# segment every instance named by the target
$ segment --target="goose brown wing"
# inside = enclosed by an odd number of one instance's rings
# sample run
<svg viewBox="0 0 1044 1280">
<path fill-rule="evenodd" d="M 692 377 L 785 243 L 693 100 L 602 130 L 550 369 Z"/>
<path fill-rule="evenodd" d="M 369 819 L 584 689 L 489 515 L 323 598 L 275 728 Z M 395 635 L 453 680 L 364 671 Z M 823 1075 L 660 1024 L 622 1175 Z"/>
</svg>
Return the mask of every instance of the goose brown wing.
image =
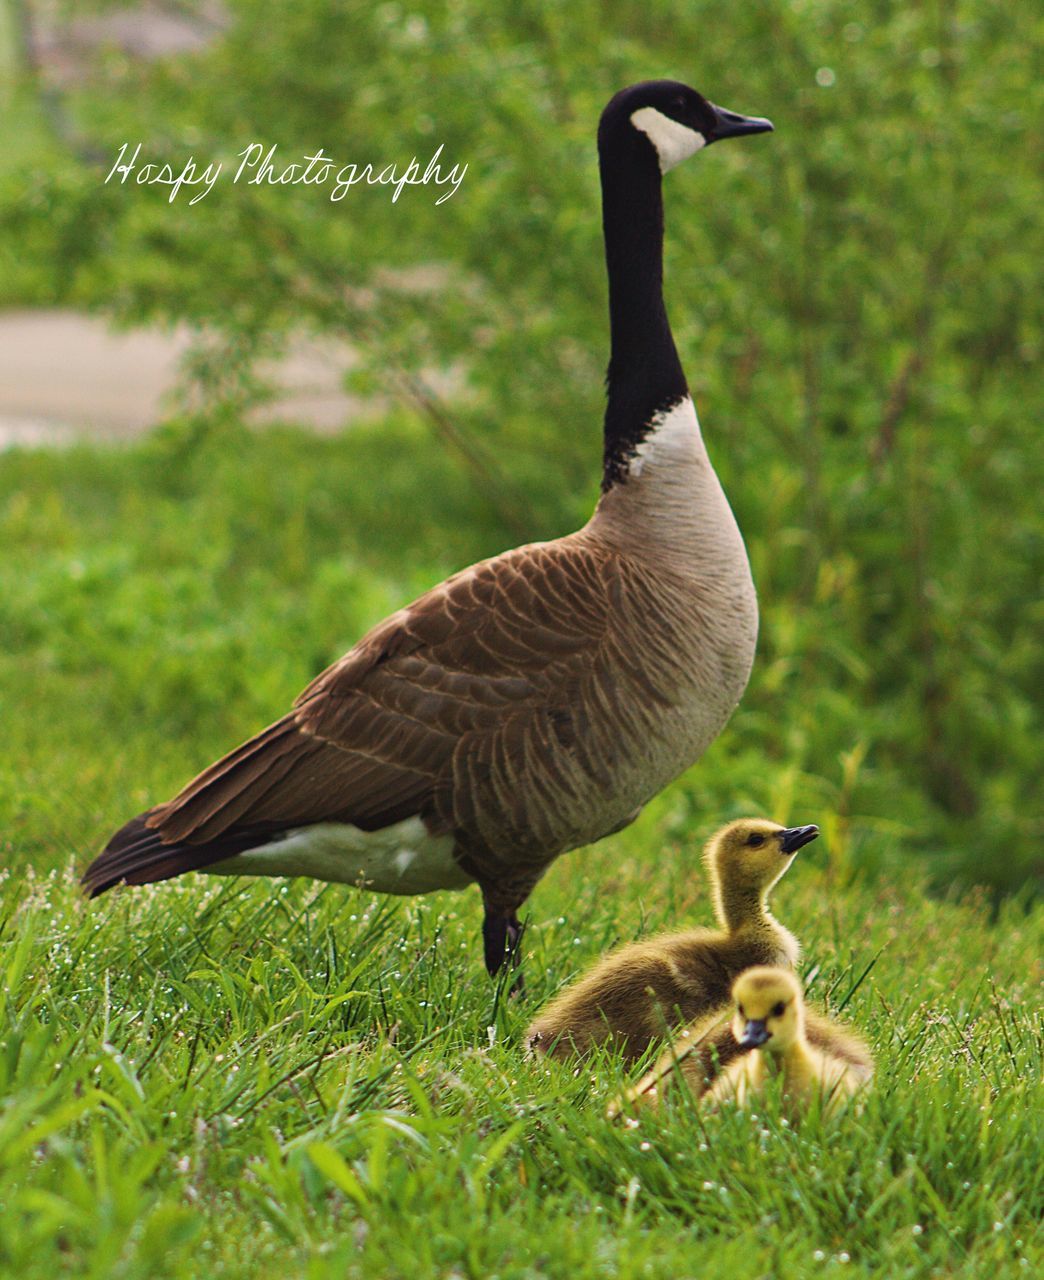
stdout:
<svg viewBox="0 0 1044 1280">
<path fill-rule="evenodd" d="M 487 763 L 486 775 L 508 768 L 516 782 L 520 768 L 505 757 L 530 749 L 534 722 L 559 741 L 573 732 L 571 704 L 599 666 L 611 594 L 602 567 L 592 552 L 556 543 L 521 548 L 458 574 L 380 624 L 304 690 L 291 713 L 200 774 L 176 798 L 150 813 L 145 822 L 166 843 L 223 842 L 245 828 L 269 831 L 322 822 L 349 822 L 370 831 L 419 813 L 450 830 L 469 808 L 452 795 L 461 746 Z"/>
</svg>

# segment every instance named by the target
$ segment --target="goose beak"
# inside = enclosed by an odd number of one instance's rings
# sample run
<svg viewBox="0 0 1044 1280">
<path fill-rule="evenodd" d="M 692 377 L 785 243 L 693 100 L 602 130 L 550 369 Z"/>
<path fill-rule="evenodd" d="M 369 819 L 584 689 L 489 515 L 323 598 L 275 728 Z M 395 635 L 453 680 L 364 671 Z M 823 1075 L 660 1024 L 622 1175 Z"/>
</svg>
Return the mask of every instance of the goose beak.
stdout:
<svg viewBox="0 0 1044 1280">
<path fill-rule="evenodd" d="M 745 1025 L 743 1037 L 737 1042 L 741 1049 L 750 1049 L 758 1047 L 764 1044 L 771 1038 L 771 1034 L 767 1029 L 766 1020 L 748 1020 Z"/>
<path fill-rule="evenodd" d="M 728 138 L 773 131 L 774 126 L 768 119 L 756 117 L 747 117 L 720 107 L 710 104 L 715 114 L 716 121 L 707 139 L 707 144 Z"/>
<path fill-rule="evenodd" d="M 804 826 L 785 829 L 779 833 L 782 852 L 788 856 L 795 853 L 801 848 L 818 837 L 819 829 L 817 825 L 812 824 Z"/>
</svg>

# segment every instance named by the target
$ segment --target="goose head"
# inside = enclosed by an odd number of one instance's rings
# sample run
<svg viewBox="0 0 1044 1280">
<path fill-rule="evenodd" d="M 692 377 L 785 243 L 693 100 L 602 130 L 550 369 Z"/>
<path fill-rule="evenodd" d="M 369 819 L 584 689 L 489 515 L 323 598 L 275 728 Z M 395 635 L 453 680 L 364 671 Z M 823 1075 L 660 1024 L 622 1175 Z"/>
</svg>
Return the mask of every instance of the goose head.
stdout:
<svg viewBox="0 0 1044 1280">
<path fill-rule="evenodd" d="M 711 143 L 728 138 L 770 131 L 774 128 L 768 119 L 744 116 L 713 104 L 693 89 L 677 81 L 657 80 L 632 85 L 616 94 L 604 111 L 599 133 L 600 143 L 604 146 L 611 139 L 623 139 L 628 133 L 640 140 L 639 145 L 651 148 L 662 174 Z"/>
<path fill-rule="evenodd" d="M 789 867 L 798 851 L 820 835 L 818 826 L 785 827 L 764 818 L 746 818 L 732 822 L 717 832 L 708 843 L 705 856 L 712 881 L 726 897 L 734 893 L 764 895 L 776 883 Z"/>
<path fill-rule="evenodd" d="M 740 1047 L 746 1049 L 762 1047 L 769 1052 L 780 1054 L 786 1052 L 800 1036 L 803 1028 L 803 1006 L 801 985 L 794 974 L 780 968 L 757 967 L 745 970 L 734 982 L 732 992 L 734 1005 L 733 1034 Z"/>
</svg>

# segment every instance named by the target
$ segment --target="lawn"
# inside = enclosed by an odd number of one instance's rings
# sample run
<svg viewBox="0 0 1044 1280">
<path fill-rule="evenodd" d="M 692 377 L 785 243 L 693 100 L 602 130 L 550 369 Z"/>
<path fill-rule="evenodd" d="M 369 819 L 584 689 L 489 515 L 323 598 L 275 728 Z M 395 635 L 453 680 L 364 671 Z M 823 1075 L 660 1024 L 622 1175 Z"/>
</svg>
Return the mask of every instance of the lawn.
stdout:
<svg viewBox="0 0 1044 1280">
<path fill-rule="evenodd" d="M 394 902 L 334 886 L 193 878 L 83 902 L 75 876 L 112 828 L 271 717 L 366 625 L 455 567 L 504 544 L 480 498 L 414 427 L 394 423 L 335 441 L 284 432 L 206 435 L 175 427 L 130 449 L 5 454 L 0 473 L 0 695 L 5 748 L 0 758 L 0 962 L 6 1010 L 0 1057 L 0 1267 L 10 1276 L 501 1277 L 1017 1276 L 1044 1267 L 1042 1034 L 1039 1007 L 1044 908 L 1025 891 L 1003 898 L 945 885 L 904 824 L 861 809 L 856 745 L 833 779 L 805 773 L 801 737 L 770 738 L 756 675 L 749 702 L 701 764 L 656 800 L 633 827 L 556 865 L 528 903 L 526 1000 L 508 998 L 483 973 L 475 893 Z M 572 1070 L 521 1060 L 519 1038 L 535 1007 L 615 941 L 710 918 L 698 848 L 720 821 L 749 811 L 824 827 L 775 894 L 776 913 L 802 939 L 809 996 L 864 1030 L 879 1057 L 876 1084 L 862 1112 L 790 1128 L 774 1110 L 706 1119 L 683 1106 L 630 1128 L 605 1121 L 605 1105 L 625 1078 L 611 1057 Z"/>
</svg>

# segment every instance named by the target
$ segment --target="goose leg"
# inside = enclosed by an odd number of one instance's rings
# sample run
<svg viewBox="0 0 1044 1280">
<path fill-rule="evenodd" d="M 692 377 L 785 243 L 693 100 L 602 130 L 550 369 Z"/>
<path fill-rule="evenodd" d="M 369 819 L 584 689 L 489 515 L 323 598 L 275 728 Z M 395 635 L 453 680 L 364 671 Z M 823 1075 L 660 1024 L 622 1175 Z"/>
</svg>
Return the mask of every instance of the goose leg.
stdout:
<svg viewBox="0 0 1044 1280">
<path fill-rule="evenodd" d="M 507 960 L 514 967 L 518 966 L 521 958 L 520 944 L 523 928 L 515 909 L 508 911 L 492 907 L 487 901 L 483 926 L 484 957 L 487 970 L 490 976 L 495 976 Z M 513 990 L 522 990 L 522 977 L 520 973 L 513 986 Z"/>
<path fill-rule="evenodd" d="M 525 994 L 525 984 L 524 973 L 521 967 L 521 944 L 525 926 L 518 920 L 516 912 L 512 912 L 507 924 L 507 936 L 508 958 L 511 968 L 518 970 L 509 990 L 510 997 L 523 998 Z"/>
</svg>

